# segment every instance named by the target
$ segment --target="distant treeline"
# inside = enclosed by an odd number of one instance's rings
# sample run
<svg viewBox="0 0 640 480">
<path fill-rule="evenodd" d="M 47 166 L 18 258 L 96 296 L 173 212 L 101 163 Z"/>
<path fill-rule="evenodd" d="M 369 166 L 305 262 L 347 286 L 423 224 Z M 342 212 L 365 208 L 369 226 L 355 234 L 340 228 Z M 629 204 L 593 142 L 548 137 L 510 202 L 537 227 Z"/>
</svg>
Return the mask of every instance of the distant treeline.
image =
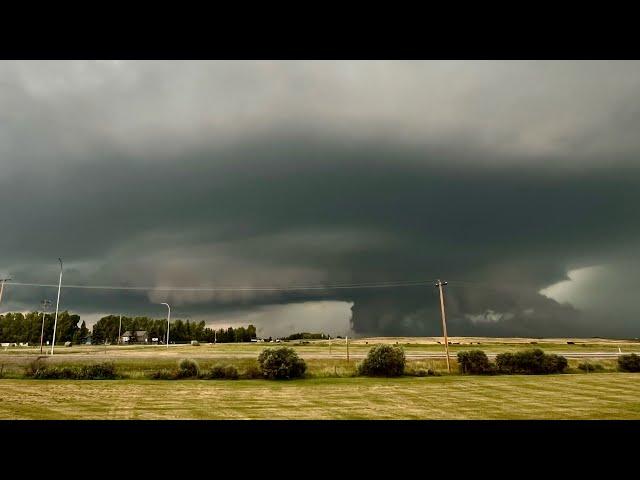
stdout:
<svg viewBox="0 0 640 480">
<path fill-rule="evenodd" d="M 43 317 L 41 312 L 31 312 L 26 314 L 20 313 L 7 313 L 0 316 L 0 342 L 39 344 L 42 328 Z M 79 327 L 80 316 L 76 314 L 71 314 L 67 311 L 63 311 L 58 314 L 58 320 L 56 330 L 56 342 L 64 342 L 69 341 L 75 343 L 80 343 L 84 342 L 89 333 L 83 320 Z M 54 321 L 54 314 L 46 314 L 44 321 L 44 342 L 46 345 L 47 340 L 51 341 L 53 335 Z"/>
<path fill-rule="evenodd" d="M 313 339 L 329 339 L 329 336 L 322 333 L 318 333 L 300 332 L 301 333 L 296 333 L 284 338 L 284 340 L 299 340 L 304 339 L 302 340 Z"/>
<path fill-rule="evenodd" d="M 181 343 L 196 340 L 202 342 L 232 343 L 237 342 L 249 342 L 256 337 L 256 327 L 252 325 L 245 327 L 221 329 L 216 330 L 206 327 L 204 321 L 194 322 L 177 319 L 170 322 L 170 342 Z M 42 312 L 32 312 L 27 314 L 17 313 L 7 313 L 0 316 L 0 342 L 39 344 L 42 326 Z M 56 331 L 56 343 L 69 341 L 75 344 L 85 343 L 91 333 L 83 320 L 79 327 L 80 316 L 64 311 L 59 313 Z M 128 331 L 147 331 L 149 338 L 159 338 L 161 342 L 166 340 L 167 319 L 154 319 L 147 317 L 122 317 L 121 335 Z M 91 334 L 91 343 L 117 343 L 120 325 L 120 315 L 110 315 L 100 319 L 93 327 Z M 44 343 L 52 340 L 54 323 L 54 314 L 46 314 L 44 322 Z"/>
<path fill-rule="evenodd" d="M 205 326 L 205 321 L 193 322 L 178 319 L 170 322 L 169 337 L 170 342 L 181 343 L 196 340 L 202 342 L 232 343 L 237 342 L 250 342 L 252 338 L 256 338 L 256 327 L 252 325 L 245 327 L 221 329 L 215 330 Z M 150 338 L 158 338 L 162 343 L 166 338 L 167 321 L 163 319 L 154 319 L 147 317 L 128 317 L 122 316 L 121 334 L 127 331 L 147 331 Z M 120 325 L 120 317 L 116 315 L 110 315 L 100 319 L 93 327 L 92 343 L 117 342 Z"/>
</svg>

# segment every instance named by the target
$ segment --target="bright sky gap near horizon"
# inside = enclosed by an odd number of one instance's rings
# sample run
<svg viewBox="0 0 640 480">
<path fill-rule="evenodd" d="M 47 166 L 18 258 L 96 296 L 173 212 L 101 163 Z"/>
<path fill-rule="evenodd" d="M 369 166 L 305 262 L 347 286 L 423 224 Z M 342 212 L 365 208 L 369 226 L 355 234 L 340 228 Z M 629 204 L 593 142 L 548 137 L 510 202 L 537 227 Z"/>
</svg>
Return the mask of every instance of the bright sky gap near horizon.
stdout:
<svg viewBox="0 0 640 480">
<path fill-rule="evenodd" d="M 429 283 L 401 288 L 341 288 L 337 285 L 403 282 L 436 277 L 452 281 L 446 291 L 450 335 L 505 336 L 640 336 L 640 318 L 634 292 L 640 287 L 640 215 L 640 62 L 629 61 L 1 61 L 0 76 L 0 275 L 10 275 L 16 284 L 57 284 L 58 256 L 65 261 L 64 285 L 143 287 L 145 291 L 63 290 L 60 307 L 80 314 L 90 323 L 106 313 L 163 317 L 159 302 L 172 302 L 178 317 L 233 324 L 255 319 L 266 334 L 289 333 L 290 328 L 362 335 L 440 335 L 438 297 Z M 43 298 L 51 298 L 51 287 L 7 285 L 0 312 L 35 310 Z M 288 286 L 330 285 L 334 288 L 287 291 Z M 245 286 L 246 290 L 214 291 L 217 286 Z"/>
</svg>

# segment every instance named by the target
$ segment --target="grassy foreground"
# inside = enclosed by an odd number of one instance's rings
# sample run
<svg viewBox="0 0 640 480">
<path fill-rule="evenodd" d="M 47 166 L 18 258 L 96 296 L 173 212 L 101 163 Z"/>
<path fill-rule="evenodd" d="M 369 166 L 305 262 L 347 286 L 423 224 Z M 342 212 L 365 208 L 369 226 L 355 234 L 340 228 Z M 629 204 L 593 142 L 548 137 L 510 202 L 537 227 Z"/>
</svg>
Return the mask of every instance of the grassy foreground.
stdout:
<svg viewBox="0 0 640 480">
<path fill-rule="evenodd" d="M 288 381 L 245 380 L 229 381 L 174 381 L 122 380 L 110 381 L 28 380 L 0 379 L 0 419 L 640 419 L 640 374 L 620 373 L 594 374 L 535 376 L 451 376 L 420 378 L 408 377 L 393 379 L 351 378 L 323 378 Z"/>
</svg>

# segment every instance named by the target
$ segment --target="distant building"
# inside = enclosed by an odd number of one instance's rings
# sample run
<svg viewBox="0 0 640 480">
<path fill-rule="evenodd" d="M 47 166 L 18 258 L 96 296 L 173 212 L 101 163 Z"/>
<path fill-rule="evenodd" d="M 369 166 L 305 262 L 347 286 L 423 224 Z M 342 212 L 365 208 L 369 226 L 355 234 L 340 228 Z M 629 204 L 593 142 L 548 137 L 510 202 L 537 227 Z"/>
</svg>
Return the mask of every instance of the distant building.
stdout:
<svg viewBox="0 0 640 480">
<path fill-rule="evenodd" d="M 129 331 L 125 331 L 121 337 L 121 343 L 149 343 L 149 335 L 147 331 L 137 331 L 133 332 Z"/>
</svg>

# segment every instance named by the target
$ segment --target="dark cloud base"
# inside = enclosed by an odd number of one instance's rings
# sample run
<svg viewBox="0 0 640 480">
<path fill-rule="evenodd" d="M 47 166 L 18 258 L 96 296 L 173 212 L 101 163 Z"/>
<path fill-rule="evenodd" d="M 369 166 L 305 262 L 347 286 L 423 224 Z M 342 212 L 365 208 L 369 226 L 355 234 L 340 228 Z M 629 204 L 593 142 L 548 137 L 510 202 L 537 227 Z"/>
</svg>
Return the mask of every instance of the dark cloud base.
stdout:
<svg viewBox="0 0 640 480">
<path fill-rule="evenodd" d="M 380 122 L 370 124 L 366 116 L 331 115 L 341 107 L 336 100 L 358 98 L 355 90 L 342 91 L 343 76 L 332 77 L 327 97 L 316 65 L 303 70 L 316 80 L 293 76 L 294 67 L 273 70 L 286 87 L 271 107 L 273 116 L 225 124 L 237 134 L 225 136 L 223 105 L 255 106 L 239 95 L 209 103 L 215 114 L 209 119 L 197 100 L 209 99 L 208 79 L 220 79 L 218 69 L 200 78 L 198 65 L 181 65 L 196 80 L 183 90 L 171 88 L 187 78 L 167 65 L 140 66 L 130 71 L 108 70 L 115 85 L 100 83 L 104 96 L 48 96 L 22 88 L 1 97 L 0 131 L 8 140 L 0 145 L 0 226 L 0 265 L 18 281 L 56 283 L 58 255 L 66 259 L 65 283 L 92 285 L 204 286 L 278 285 L 430 279 L 448 279 L 447 302 L 452 335 L 591 336 L 639 336 L 634 295 L 615 301 L 606 315 L 561 304 L 537 292 L 565 278 L 569 270 L 585 266 L 635 262 L 640 236 L 640 170 L 638 166 L 639 97 L 628 72 L 637 72 L 637 65 L 625 63 L 618 71 L 614 65 L 534 65 L 495 67 L 477 66 L 477 77 L 455 78 L 469 87 L 461 101 L 436 108 L 437 99 L 414 80 L 436 74 L 423 65 L 403 71 L 416 103 L 388 104 Z M 184 314 L 201 315 L 260 306 L 323 299 L 353 302 L 352 327 L 359 334 L 436 335 L 441 331 L 437 298 L 432 288 L 306 292 L 272 295 L 167 295 Z M 64 291 L 63 308 L 78 311 L 153 315 L 162 293 L 69 290 Z M 9 287 L 2 308 L 36 308 L 49 290 Z M 258 91 L 262 84 L 243 67 L 224 78 L 225 92 L 234 92 L 235 85 Z M 135 130 L 113 130 L 122 119 L 155 111 Z M 441 123 L 464 126 L 437 133 L 435 114 L 457 113 L 457 120 Z M 593 74 L 594 85 L 573 72 L 582 68 Z M 402 129 L 428 122 L 421 136 Z M 176 102 L 158 113 L 154 106 L 167 98 Z M 182 103 L 179 91 L 202 93 Z M 132 91 L 118 83 L 130 72 Z M 317 96 L 332 102 L 326 116 Z M 300 93 L 318 109 L 306 111 Z M 109 110 L 110 97 L 126 115 Z M 640 287 L 630 276 L 629 291 Z M 198 115 L 183 111 L 190 104 Z M 149 84 L 136 84 L 137 74 Z M 125 98 L 137 107 L 128 111 Z"/>
</svg>

